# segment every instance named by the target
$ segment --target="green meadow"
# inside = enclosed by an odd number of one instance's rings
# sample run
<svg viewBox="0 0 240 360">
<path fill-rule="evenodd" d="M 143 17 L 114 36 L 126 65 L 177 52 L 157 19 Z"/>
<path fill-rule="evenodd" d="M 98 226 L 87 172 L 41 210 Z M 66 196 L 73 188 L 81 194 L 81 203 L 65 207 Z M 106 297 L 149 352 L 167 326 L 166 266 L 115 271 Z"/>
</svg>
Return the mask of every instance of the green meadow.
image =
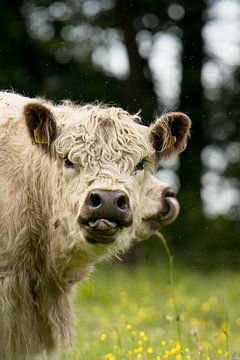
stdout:
<svg viewBox="0 0 240 360">
<path fill-rule="evenodd" d="M 160 258 L 151 262 L 139 263 L 136 267 L 124 264 L 111 264 L 99 265 L 94 273 L 82 284 L 76 289 L 75 298 L 75 340 L 73 348 L 63 354 L 63 359 L 86 360 L 150 359 L 159 360 L 165 359 L 184 360 L 215 360 L 228 359 L 235 360 L 240 359 L 240 270 L 236 271 L 230 270 L 220 266 L 209 270 L 185 265 L 176 258 L 174 262 L 174 287 L 169 282 L 169 268 L 167 260 Z"/>
</svg>

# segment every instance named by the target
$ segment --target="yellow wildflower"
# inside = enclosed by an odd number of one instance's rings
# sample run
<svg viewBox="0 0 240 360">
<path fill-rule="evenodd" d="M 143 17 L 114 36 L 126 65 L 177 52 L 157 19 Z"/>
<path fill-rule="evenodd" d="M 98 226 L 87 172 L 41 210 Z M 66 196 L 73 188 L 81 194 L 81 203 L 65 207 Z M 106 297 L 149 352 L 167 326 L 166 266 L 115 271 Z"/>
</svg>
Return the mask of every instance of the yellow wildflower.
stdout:
<svg viewBox="0 0 240 360">
<path fill-rule="evenodd" d="M 106 360 L 116 360 L 115 356 L 111 353 L 109 353 L 105 355 L 104 358 Z"/>
<path fill-rule="evenodd" d="M 179 351 L 181 350 L 181 343 L 178 341 L 176 344 L 176 350 Z"/>
<path fill-rule="evenodd" d="M 142 346 L 138 346 L 140 347 L 134 349 L 134 352 L 137 354 L 142 352 L 143 351 L 143 347 Z"/>
<path fill-rule="evenodd" d="M 171 354 L 172 353 L 168 350 L 165 350 L 164 354 L 165 358 L 168 358 Z"/>
<path fill-rule="evenodd" d="M 176 360 L 182 360 L 183 358 L 181 354 L 177 354 L 176 356 Z"/>
<path fill-rule="evenodd" d="M 153 352 L 153 348 L 152 347 L 148 347 L 146 351 L 147 351 L 148 354 L 152 354 Z"/>
<path fill-rule="evenodd" d="M 106 340 L 107 336 L 104 332 L 102 335 L 101 333 L 100 340 L 102 341 Z"/>
<path fill-rule="evenodd" d="M 172 355 L 176 354 L 178 351 L 179 350 L 175 347 L 170 350 L 170 351 Z"/>
</svg>

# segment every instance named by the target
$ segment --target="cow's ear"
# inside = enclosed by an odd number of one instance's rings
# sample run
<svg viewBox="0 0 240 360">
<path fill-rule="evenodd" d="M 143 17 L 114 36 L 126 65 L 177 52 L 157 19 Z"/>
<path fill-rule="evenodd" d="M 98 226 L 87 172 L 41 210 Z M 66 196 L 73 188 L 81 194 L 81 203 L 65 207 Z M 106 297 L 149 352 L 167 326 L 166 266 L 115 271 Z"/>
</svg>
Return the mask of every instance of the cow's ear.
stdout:
<svg viewBox="0 0 240 360">
<path fill-rule="evenodd" d="M 186 147 L 188 139 L 190 135 L 191 122 L 190 118 L 186 115 L 182 113 L 178 112 L 172 112 L 161 115 L 163 116 L 157 118 L 155 122 L 150 126 L 150 140 L 159 157 L 167 158 L 173 154 L 182 152 Z"/>
<path fill-rule="evenodd" d="M 39 103 L 30 103 L 25 106 L 24 110 L 24 114 L 26 121 L 27 126 L 31 137 L 34 143 L 38 144 L 40 146 L 44 149 L 49 149 L 52 142 L 55 139 L 57 126 L 53 115 L 49 109 L 45 106 Z"/>
</svg>

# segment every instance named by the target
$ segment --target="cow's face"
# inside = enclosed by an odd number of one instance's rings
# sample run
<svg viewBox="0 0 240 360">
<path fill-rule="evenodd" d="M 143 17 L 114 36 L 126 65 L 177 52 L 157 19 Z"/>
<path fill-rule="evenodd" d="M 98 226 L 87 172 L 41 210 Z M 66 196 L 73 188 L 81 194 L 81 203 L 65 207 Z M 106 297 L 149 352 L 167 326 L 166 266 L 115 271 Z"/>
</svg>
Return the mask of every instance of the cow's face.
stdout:
<svg viewBox="0 0 240 360">
<path fill-rule="evenodd" d="M 160 183 L 153 178 L 152 174 L 161 158 L 165 158 L 182 151 L 186 145 L 189 134 L 190 122 L 189 118 L 181 113 L 172 113 L 166 114 L 159 118 L 148 128 L 138 124 L 138 116 L 131 116 L 126 112 L 117 108 L 106 108 L 99 106 L 77 107 L 60 106 L 51 111 L 41 104 L 34 103 L 25 106 L 25 114 L 29 130 L 36 143 L 36 128 L 39 146 L 54 154 L 58 164 L 60 197 L 64 203 L 65 220 L 67 224 L 69 236 L 78 240 L 87 250 L 108 248 L 109 252 L 113 251 L 124 250 L 129 247 L 130 241 L 138 235 L 145 238 L 144 225 L 148 234 L 154 228 L 153 221 L 159 222 L 159 216 L 163 219 L 170 221 L 174 219 L 178 212 L 178 207 L 173 195 L 165 184 Z M 155 196 L 156 192 L 161 194 L 161 205 L 157 204 L 160 198 Z"/>
<path fill-rule="evenodd" d="M 163 182 L 159 180 L 154 176 L 150 175 L 144 186 L 144 190 L 141 215 L 142 215 L 141 223 L 140 224 L 136 231 L 136 238 L 141 241 L 146 239 L 152 235 L 163 226 L 172 223 L 176 219 L 178 215 L 180 210 L 180 206 L 176 197 L 176 193 L 172 190 L 168 184 Z"/>
</svg>

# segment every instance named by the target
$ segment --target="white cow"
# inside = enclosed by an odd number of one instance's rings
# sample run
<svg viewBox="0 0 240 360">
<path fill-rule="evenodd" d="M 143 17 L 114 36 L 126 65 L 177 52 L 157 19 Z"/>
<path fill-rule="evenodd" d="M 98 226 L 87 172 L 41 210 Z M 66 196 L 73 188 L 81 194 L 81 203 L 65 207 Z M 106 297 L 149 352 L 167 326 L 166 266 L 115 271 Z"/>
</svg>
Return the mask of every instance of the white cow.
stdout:
<svg viewBox="0 0 240 360">
<path fill-rule="evenodd" d="M 187 116 L 181 113 L 167 113 L 159 118 L 148 128 L 139 124 L 139 117 L 128 113 L 119 108 L 96 105 L 78 106 L 68 101 L 57 105 L 39 98 L 32 99 L 8 92 L 0 92 L 0 360 L 20 360 L 31 359 L 38 354 L 51 358 L 59 340 L 67 345 L 71 344 L 71 295 L 73 285 L 84 278 L 91 270 L 95 263 L 124 251 L 129 248 L 135 236 L 146 237 L 158 227 L 161 222 L 174 220 L 179 210 L 177 201 L 168 186 L 155 180 L 152 175 L 159 160 L 180 152 L 186 147 L 191 122 Z"/>
</svg>

